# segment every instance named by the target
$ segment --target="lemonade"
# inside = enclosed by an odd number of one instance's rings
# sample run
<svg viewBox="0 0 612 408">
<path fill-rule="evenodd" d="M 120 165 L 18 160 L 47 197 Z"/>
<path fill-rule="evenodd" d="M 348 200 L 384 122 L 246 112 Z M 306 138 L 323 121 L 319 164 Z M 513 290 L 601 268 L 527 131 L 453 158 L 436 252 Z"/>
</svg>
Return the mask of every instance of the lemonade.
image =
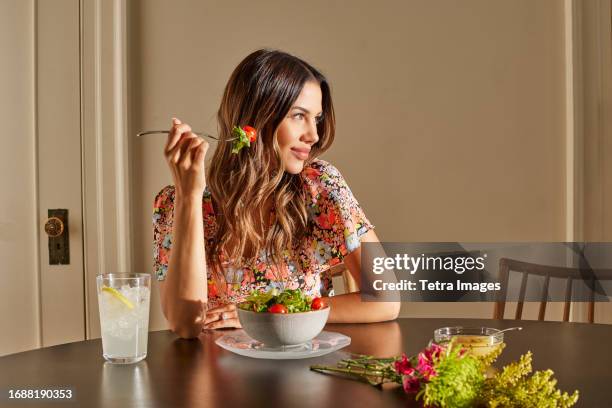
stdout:
<svg viewBox="0 0 612 408">
<path fill-rule="evenodd" d="M 103 353 L 105 359 L 114 363 L 133 363 L 145 359 L 147 352 L 148 326 L 150 298 L 150 276 L 145 274 L 109 274 L 98 276 L 97 281 Z"/>
</svg>

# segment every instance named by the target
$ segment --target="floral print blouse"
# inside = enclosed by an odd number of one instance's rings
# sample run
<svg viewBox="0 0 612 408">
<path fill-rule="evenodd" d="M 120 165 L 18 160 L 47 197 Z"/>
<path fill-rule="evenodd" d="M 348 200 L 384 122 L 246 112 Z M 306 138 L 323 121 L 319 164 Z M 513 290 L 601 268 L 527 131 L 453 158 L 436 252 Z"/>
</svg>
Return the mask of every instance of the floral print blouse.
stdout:
<svg viewBox="0 0 612 408">
<path fill-rule="evenodd" d="M 277 271 L 273 263 L 267 263 L 263 251 L 255 261 L 246 262 L 242 265 L 224 266 L 224 272 L 227 286 L 225 291 L 219 291 L 209 273 L 207 277 L 209 307 L 215 307 L 223 304 L 240 302 L 253 290 L 266 291 L 274 287 L 292 289 L 300 288 L 307 296 L 333 296 L 331 278 L 327 272 L 330 267 L 343 261 L 344 257 L 360 246 L 360 237 L 373 228 L 339 171 L 332 164 L 320 159 L 316 159 L 309 165 L 305 166 L 300 175 L 306 192 L 306 205 L 308 213 L 308 230 L 299 245 L 294 259 L 289 258 L 288 253 L 283 254 L 284 263 L 281 271 Z M 154 245 L 153 252 L 155 273 L 158 280 L 165 280 L 172 249 L 172 229 L 174 196 L 175 192 L 174 186 L 168 185 L 155 196 L 153 215 Z M 205 250 L 209 248 L 216 230 L 216 222 L 210 190 L 206 189 L 203 195 L 202 207 Z M 285 282 L 276 282 L 274 276 L 286 276 Z"/>
</svg>

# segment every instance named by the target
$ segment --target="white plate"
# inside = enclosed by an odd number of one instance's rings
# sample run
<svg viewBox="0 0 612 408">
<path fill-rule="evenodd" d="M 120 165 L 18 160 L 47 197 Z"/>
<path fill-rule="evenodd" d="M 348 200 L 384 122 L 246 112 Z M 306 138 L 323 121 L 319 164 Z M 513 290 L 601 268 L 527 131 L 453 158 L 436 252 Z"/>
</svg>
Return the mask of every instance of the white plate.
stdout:
<svg viewBox="0 0 612 408">
<path fill-rule="evenodd" d="M 323 331 L 313 339 L 303 344 L 294 346 L 267 347 L 262 343 L 255 340 L 250 337 L 242 330 L 237 330 L 229 334 L 226 334 L 215 341 L 216 344 L 225 349 L 234 353 L 248 357 L 264 359 L 301 359 L 321 356 L 335 351 L 347 346 L 351 343 L 351 338 L 340 333 Z"/>
</svg>

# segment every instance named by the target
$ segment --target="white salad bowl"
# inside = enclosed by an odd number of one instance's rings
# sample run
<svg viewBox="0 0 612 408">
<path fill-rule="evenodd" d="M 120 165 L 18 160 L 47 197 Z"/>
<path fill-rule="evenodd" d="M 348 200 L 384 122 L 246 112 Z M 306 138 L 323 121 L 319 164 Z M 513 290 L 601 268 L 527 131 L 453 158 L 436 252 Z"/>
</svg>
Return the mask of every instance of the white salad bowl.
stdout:
<svg viewBox="0 0 612 408">
<path fill-rule="evenodd" d="M 271 347 L 300 345 L 316 337 L 323 329 L 327 321 L 329 315 L 330 307 L 328 306 L 322 309 L 303 312 L 282 314 L 284 313 L 256 312 L 248 310 L 237 309 L 240 322 L 244 330 L 250 337 Z"/>
</svg>

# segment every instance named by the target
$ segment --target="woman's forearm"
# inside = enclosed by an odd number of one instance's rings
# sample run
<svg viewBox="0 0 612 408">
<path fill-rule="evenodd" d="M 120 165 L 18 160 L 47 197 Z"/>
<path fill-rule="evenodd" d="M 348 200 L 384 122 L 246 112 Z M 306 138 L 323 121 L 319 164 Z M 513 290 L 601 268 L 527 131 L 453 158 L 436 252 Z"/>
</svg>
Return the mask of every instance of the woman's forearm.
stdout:
<svg viewBox="0 0 612 408">
<path fill-rule="evenodd" d="M 396 319 L 399 313 L 400 306 L 400 302 L 384 302 L 380 301 L 364 302 L 361 299 L 361 293 L 355 292 L 325 298 L 330 305 L 330 315 L 328 321 L 330 323 L 366 323 L 387 321 Z"/>
<path fill-rule="evenodd" d="M 174 205 L 172 240 L 172 248 L 161 300 L 165 316 L 169 323 L 171 329 L 180 336 L 186 338 L 197 337 L 201 331 L 204 323 L 207 300 L 206 270 L 202 206 L 202 197 L 183 197 L 176 195 Z"/>
<path fill-rule="evenodd" d="M 396 299 L 385 294 L 375 294 L 376 301 L 362 301 L 360 292 L 354 292 L 326 298 L 331 306 L 329 323 L 367 323 L 394 320 L 398 317 L 401 304 L 399 301 L 387 301 Z M 367 274 L 362 274 L 362 250 L 360 246 L 344 258 L 344 266 L 351 274 L 359 288 L 372 287 L 372 279 L 379 275 Z M 359 239 L 370 244 L 368 253 L 364 253 L 369 260 L 374 254 L 386 255 L 374 230 L 370 230 Z M 384 276 L 385 282 L 396 282 L 396 277 L 393 272 L 388 272 Z M 365 280 L 361 281 L 363 276 Z"/>
</svg>

